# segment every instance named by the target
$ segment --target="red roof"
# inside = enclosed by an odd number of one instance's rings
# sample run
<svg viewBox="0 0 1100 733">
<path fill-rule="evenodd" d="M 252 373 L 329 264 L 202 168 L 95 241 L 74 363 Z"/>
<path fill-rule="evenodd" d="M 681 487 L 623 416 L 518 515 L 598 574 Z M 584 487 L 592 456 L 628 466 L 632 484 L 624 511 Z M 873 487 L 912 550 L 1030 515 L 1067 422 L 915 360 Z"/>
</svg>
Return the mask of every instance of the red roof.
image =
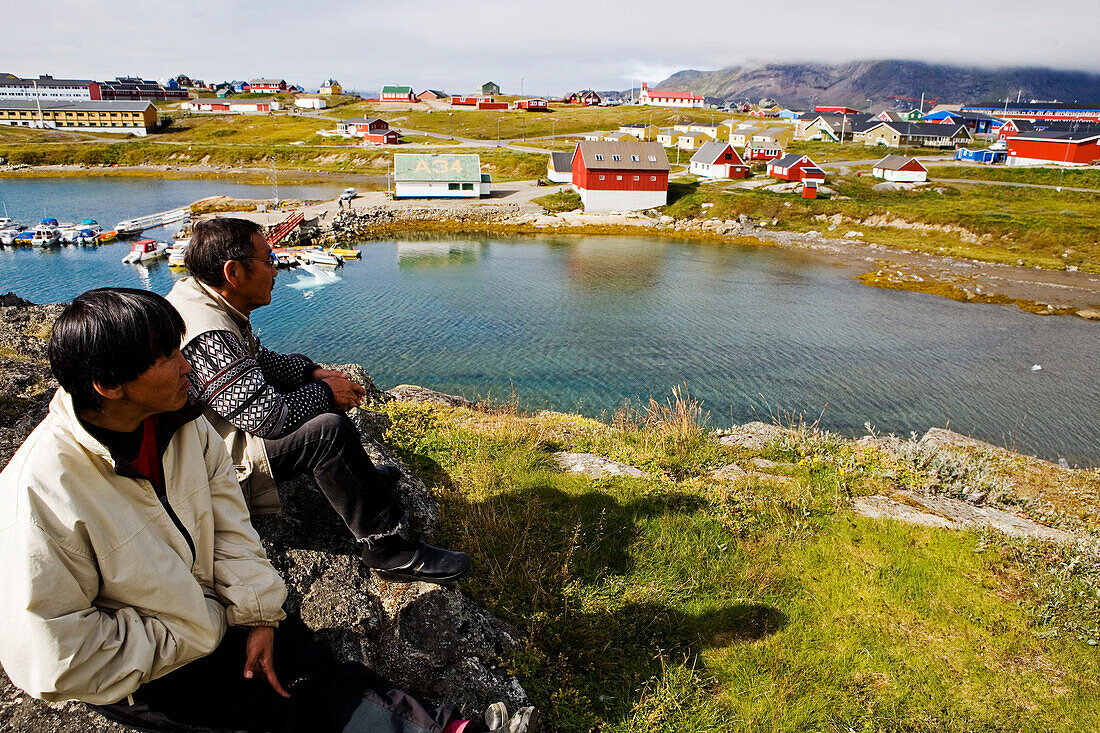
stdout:
<svg viewBox="0 0 1100 733">
<path fill-rule="evenodd" d="M 647 90 L 650 97 L 658 97 L 680 99 L 702 99 L 702 97 L 695 95 L 691 93 L 671 91 L 651 90 Z"/>
</svg>

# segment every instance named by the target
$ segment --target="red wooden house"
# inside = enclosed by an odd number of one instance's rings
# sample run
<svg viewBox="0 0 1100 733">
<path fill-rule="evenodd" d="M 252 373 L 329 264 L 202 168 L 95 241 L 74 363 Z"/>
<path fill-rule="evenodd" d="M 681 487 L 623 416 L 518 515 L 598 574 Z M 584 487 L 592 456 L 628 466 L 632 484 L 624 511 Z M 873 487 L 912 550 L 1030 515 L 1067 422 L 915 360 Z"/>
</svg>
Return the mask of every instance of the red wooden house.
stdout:
<svg viewBox="0 0 1100 733">
<path fill-rule="evenodd" d="M 253 93 L 270 93 L 283 92 L 287 91 L 287 85 L 284 79 L 254 79 L 249 82 L 249 91 Z"/>
<path fill-rule="evenodd" d="M 789 154 L 771 161 L 767 166 L 767 175 L 780 180 L 791 181 L 812 181 L 824 183 L 825 178 L 824 173 L 808 156 L 797 154 Z"/>
<path fill-rule="evenodd" d="M 784 153 L 783 148 L 776 143 L 772 142 L 757 142 L 751 141 L 744 148 L 744 158 L 746 161 L 765 160 L 770 160 L 781 157 Z"/>
<path fill-rule="evenodd" d="M 642 210 L 665 205 L 667 201 L 668 178 L 670 167 L 663 147 L 659 143 L 634 141 L 621 142 L 599 141 L 579 142 L 573 156 L 572 183 L 580 194 L 585 210 Z"/>
<path fill-rule="evenodd" d="M 749 169 L 735 149 L 732 144 L 718 141 L 712 141 L 703 144 L 691 159 L 689 169 L 690 173 L 707 178 L 739 179 L 748 177 Z"/>
<path fill-rule="evenodd" d="M 530 111 L 536 111 L 545 112 L 549 111 L 548 101 L 545 99 L 525 99 L 523 100 L 519 100 L 514 103 L 514 108 Z"/>
<path fill-rule="evenodd" d="M 572 104 L 580 104 L 588 106 L 596 106 L 600 104 L 601 100 L 600 96 L 595 91 L 589 90 L 572 93 L 563 99 L 564 102 Z"/>
<path fill-rule="evenodd" d="M 494 97 L 472 96 L 452 96 L 449 103 L 453 106 L 465 106 L 476 107 L 479 103 L 486 102 L 494 102 Z"/>
<path fill-rule="evenodd" d="M 1088 164 L 1100 161 L 1100 132 L 1093 129 L 1079 132 L 1046 130 L 1041 132 L 1020 133 L 1008 139 L 1007 165 L 1027 165 L 1052 162 L 1076 164 Z"/>
</svg>

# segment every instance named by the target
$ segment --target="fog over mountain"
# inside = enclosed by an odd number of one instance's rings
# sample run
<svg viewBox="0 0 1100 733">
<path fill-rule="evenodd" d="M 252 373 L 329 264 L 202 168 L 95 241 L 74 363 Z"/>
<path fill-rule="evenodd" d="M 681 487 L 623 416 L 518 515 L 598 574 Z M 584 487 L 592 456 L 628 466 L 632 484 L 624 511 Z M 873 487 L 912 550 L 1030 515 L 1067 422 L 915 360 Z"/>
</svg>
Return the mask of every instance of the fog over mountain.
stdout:
<svg viewBox="0 0 1100 733">
<path fill-rule="evenodd" d="M 859 108 L 886 105 L 908 108 L 920 103 L 889 99 L 893 96 L 933 99 L 939 97 L 939 103 L 1002 103 L 1007 96 L 1014 100 L 1057 100 L 1065 103 L 1100 104 L 1100 74 L 1029 67 L 992 69 L 963 66 L 938 65 L 912 61 L 869 60 L 835 65 L 814 63 L 759 63 L 733 66 L 713 71 L 683 70 L 656 84 L 652 88 L 686 91 L 731 101 L 757 101 L 763 98 L 773 99 L 786 106 L 807 107 L 813 104 L 843 104 Z"/>
</svg>

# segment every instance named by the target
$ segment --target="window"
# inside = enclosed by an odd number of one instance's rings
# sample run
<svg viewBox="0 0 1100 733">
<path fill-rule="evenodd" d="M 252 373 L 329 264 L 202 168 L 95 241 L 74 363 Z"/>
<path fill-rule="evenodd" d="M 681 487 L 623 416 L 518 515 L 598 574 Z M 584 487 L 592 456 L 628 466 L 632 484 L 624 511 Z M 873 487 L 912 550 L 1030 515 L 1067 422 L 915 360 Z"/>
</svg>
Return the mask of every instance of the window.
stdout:
<svg viewBox="0 0 1100 733">
<path fill-rule="evenodd" d="M 620 161 L 621 159 L 620 155 L 616 154 L 613 154 L 612 159 L 615 161 Z"/>
<path fill-rule="evenodd" d="M 651 181 L 655 182 L 657 179 L 657 177 L 655 176 L 651 176 Z"/>
<path fill-rule="evenodd" d="M 605 178 L 605 176 L 604 175 L 600 175 L 599 178 L 599 180 L 604 180 Z"/>
<path fill-rule="evenodd" d="M 463 183 L 461 187 L 463 191 L 472 191 L 473 189 L 473 184 L 471 183 Z"/>
<path fill-rule="evenodd" d="M 449 183 L 448 186 L 448 190 L 460 190 L 460 184 L 458 183 Z"/>
<path fill-rule="evenodd" d="M 636 155 L 631 155 L 631 160 L 635 162 L 637 162 L 639 161 L 639 157 Z"/>
<path fill-rule="evenodd" d="M 598 161 L 602 161 L 603 159 L 603 155 L 601 154 L 595 154 L 595 159 Z"/>
<path fill-rule="evenodd" d="M 649 162 L 655 162 L 657 161 L 656 156 L 652 155 L 649 155 L 648 158 Z"/>
<path fill-rule="evenodd" d="M 640 176 L 635 175 L 633 180 L 636 181 L 640 181 Z"/>
</svg>

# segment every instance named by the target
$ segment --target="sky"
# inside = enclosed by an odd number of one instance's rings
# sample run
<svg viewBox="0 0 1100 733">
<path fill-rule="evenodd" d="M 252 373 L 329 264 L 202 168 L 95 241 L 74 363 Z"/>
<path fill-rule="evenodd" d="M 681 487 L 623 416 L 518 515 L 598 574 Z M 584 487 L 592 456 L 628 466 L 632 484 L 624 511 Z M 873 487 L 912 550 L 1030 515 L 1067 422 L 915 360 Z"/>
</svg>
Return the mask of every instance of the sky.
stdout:
<svg viewBox="0 0 1100 733">
<path fill-rule="evenodd" d="M 644 80 L 653 84 L 682 69 L 713 69 L 755 62 L 840 62 L 887 58 L 987 66 L 1038 66 L 1100 73 L 1100 2 L 1093 0 L 1003 0 L 969 3 L 958 0 L 923 0 L 918 3 L 848 0 L 825 3 L 698 0 L 682 4 L 665 0 L 546 0 L 404 0 L 378 3 L 272 0 L 173 1 L 95 0 L 0 1 L 5 41 L 0 48 L 0 73 L 102 80 L 129 75 L 161 80 L 181 74 L 209 81 L 279 77 L 313 92 L 330 76 L 353 90 L 371 94 L 386 82 L 466 94 L 487 80 L 498 82 L 504 94 L 557 95 L 580 89 L 625 89 Z M 755 20 L 776 26 L 754 28 Z"/>
</svg>

